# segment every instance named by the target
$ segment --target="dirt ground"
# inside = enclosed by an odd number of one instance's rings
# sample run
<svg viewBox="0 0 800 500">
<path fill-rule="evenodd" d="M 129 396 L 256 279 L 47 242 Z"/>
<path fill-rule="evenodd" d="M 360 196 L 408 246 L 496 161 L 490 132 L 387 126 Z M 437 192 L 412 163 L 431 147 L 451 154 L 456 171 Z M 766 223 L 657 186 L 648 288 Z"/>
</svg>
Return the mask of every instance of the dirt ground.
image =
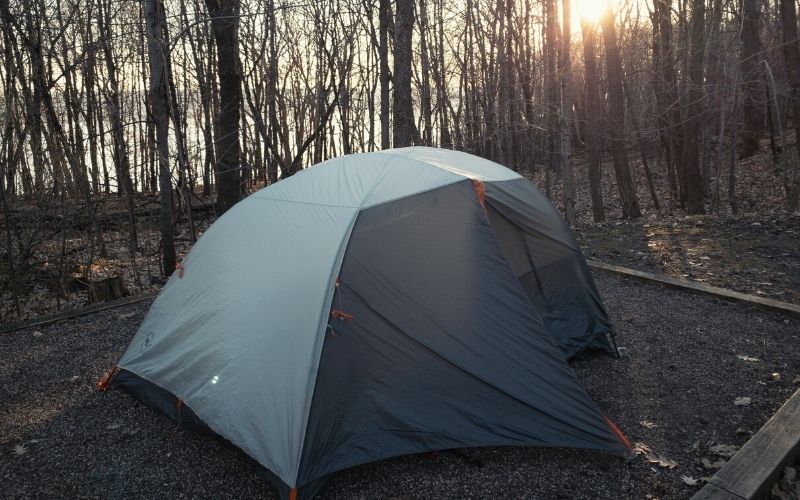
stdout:
<svg viewBox="0 0 800 500">
<path fill-rule="evenodd" d="M 719 203 L 716 207 L 707 203 L 707 215 L 689 216 L 667 195 L 670 191 L 663 163 L 650 161 L 659 201 L 657 209 L 649 191 L 639 156 L 629 151 L 629 158 L 643 218 L 632 221 L 623 220 L 612 167 L 606 157 L 602 165 L 602 190 L 607 221 L 600 224 L 593 222 L 588 181 L 588 163 L 584 153 L 575 156 L 577 226 L 574 231 L 587 257 L 605 262 L 702 282 L 712 285 L 782 301 L 800 303 L 800 213 L 786 213 L 781 171 L 773 165 L 768 143 L 765 139 L 760 151 L 750 158 L 738 161 L 735 172 L 737 214 L 732 212 L 727 188 L 729 180 L 726 169 L 711 179 L 710 189 L 714 194 L 719 180 Z M 563 194 L 559 183 L 553 182 L 549 196 L 556 207 L 563 211 Z M 546 191 L 544 175 L 541 168 L 536 173 L 527 175 L 541 190 Z M 796 154 L 791 139 L 790 144 L 791 154 Z"/>
<path fill-rule="evenodd" d="M 711 285 L 791 303 L 800 303 L 800 216 L 774 215 L 762 216 L 720 217 L 691 217 L 667 218 L 656 221 L 618 222 L 576 228 L 575 233 L 587 258 L 648 271 L 666 274 L 676 278 L 704 282 Z"/>
<path fill-rule="evenodd" d="M 596 403 L 636 445 L 637 454 L 621 456 L 565 449 L 517 448 L 483 448 L 394 458 L 332 474 L 320 498 L 687 498 L 747 439 L 800 387 L 800 321 L 706 296 L 646 284 L 603 273 L 596 273 L 597 284 L 616 325 L 618 343 L 629 355 L 621 359 L 600 358 L 576 363 L 573 367 Z M 98 394 L 93 385 L 101 373 L 115 362 L 143 319 L 149 304 L 141 303 L 43 327 L 0 334 L 0 497 L 140 498 L 165 497 L 274 498 L 271 488 L 257 473 L 257 465 L 229 444 L 185 430 L 117 389 Z"/>
</svg>

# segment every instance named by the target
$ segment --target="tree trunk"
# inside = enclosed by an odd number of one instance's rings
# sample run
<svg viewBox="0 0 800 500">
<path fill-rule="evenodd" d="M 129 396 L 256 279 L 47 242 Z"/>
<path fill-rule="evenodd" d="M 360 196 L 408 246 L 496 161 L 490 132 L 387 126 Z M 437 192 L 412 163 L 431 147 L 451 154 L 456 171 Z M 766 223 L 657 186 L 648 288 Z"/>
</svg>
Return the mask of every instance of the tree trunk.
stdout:
<svg viewBox="0 0 800 500">
<path fill-rule="evenodd" d="M 622 63 L 617 42 L 614 14 L 609 6 L 602 17 L 601 22 L 606 53 L 610 105 L 609 114 L 609 131 L 615 174 L 624 218 L 637 218 L 641 216 L 638 200 L 629 165 L 625 143 L 625 118 Z"/>
<path fill-rule="evenodd" d="M 564 192 L 564 204 L 565 216 L 568 223 L 573 226 L 577 225 L 575 206 L 575 190 L 572 163 L 571 129 L 572 125 L 572 105 L 570 84 L 571 74 L 571 56 L 570 52 L 571 46 L 571 0 L 562 0 L 562 14 L 563 12 L 559 79 L 560 79 L 561 100 L 560 111 L 561 169 Z"/>
<path fill-rule="evenodd" d="M 390 136 L 390 81 L 391 77 L 389 67 L 388 57 L 389 49 L 388 44 L 389 26 L 392 14 L 390 0 L 379 0 L 379 33 L 380 43 L 378 48 L 380 65 L 380 111 L 381 133 L 381 149 L 388 149 L 391 147 Z"/>
<path fill-rule="evenodd" d="M 700 159 L 701 134 L 704 108 L 703 97 L 703 62 L 705 46 L 704 32 L 705 26 L 705 0 L 692 0 L 692 10 L 689 60 L 688 91 L 687 102 L 688 100 L 687 117 L 684 122 L 684 136 L 683 161 L 686 177 L 687 199 L 687 211 L 691 214 L 704 213 L 704 183 L 701 170 Z"/>
<path fill-rule="evenodd" d="M 654 0 L 651 15 L 651 21 L 653 25 L 653 60 L 654 72 L 657 76 L 654 80 L 654 89 L 661 140 L 665 155 L 665 162 L 670 190 L 668 209 L 671 213 L 673 202 L 681 198 L 679 190 L 679 180 L 683 175 L 679 175 L 682 144 L 678 130 L 681 122 L 680 111 L 678 103 L 674 50 L 672 39 L 672 4 L 671 0 Z"/>
<path fill-rule="evenodd" d="M 276 38 L 276 24 L 274 0 L 268 0 L 269 18 L 268 28 L 269 30 L 269 77 L 267 85 L 267 92 L 270 140 L 272 144 L 278 145 L 278 134 L 279 130 L 277 112 L 277 91 L 278 69 L 278 50 Z M 278 160 L 273 152 L 269 157 L 267 170 L 267 174 L 270 184 L 274 183 L 278 181 Z"/>
<path fill-rule="evenodd" d="M 788 78 L 789 90 L 789 107 L 795 132 L 795 145 L 796 155 L 789 157 L 792 167 L 792 173 L 788 175 L 787 184 L 787 206 L 790 211 L 797 210 L 800 196 L 800 42 L 798 38 L 796 5 L 794 0 L 780 0 L 780 10 L 783 29 L 783 54 Z M 783 151 L 783 155 L 790 155 L 789 151 Z"/>
<path fill-rule="evenodd" d="M 411 89 L 412 67 L 412 40 L 414 20 L 414 2 L 410 0 L 397 0 L 396 6 L 394 42 L 394 107 L 393 111 L 394 131 L 393 137 L 394 147 L 404 147 L 412 145 L 415 134 L 415 125 Z"/>
<path fill-rule="evenodd" d="M 443 6 L 444 0 L 436 0 L 436 7 L 437 33 L 438 33 L 436 61 L 435 67 L 437 71 L 436 83 L 437 91 L 437 106 L 439 111 L 440 121 L 440 147 L 445 148 L 452 148 L 452 141 L 449 122 L 448 109 L 449 102 L 448 101 L 447 86 L 445 80 L 445 54 L 444 26 L 443 28 L 444 20 Z"/>
<path fill-rule="evenodd" d="M 545 190 L 548 197 L 550 197 L 550 173 L 559 172 L 560 157 L 559 153 L 560 143 L 560 131 L 559 120 L 557 111 L 560 104 L 559 87 L 557 76 L 558 67 L 557 63 L 559 26 L 556 0 L 545 0 L 544 4 L 545 16 L 545 28 L 544 32 L 545 44 L 543 48 L 545 56 L 545 120 L 547 131 L 547 156 L 549 164 L 546 171 L 546 182 Z"/>
<path fill-rule="evenodd" d="M 430 78 L 431 68 L 429 46 L 428 40 L 429 34 L 429 29 L 427 7 L 427 2 L 423 0 L 417 2 L 419 8 L 420 28 L 420 67 L 421 71 L 420 92 L 420 101 L 422 117 L 424 124 L 421 140 L 421 144 L 427 146 L 432 146 L 433 129 L 432 120 L 433 117 Z"/>
<path fill-rule="evenodd" d="M 538 131 L 535 105 L 534 101 L 535 83 L 535 49 L 532 44 L 531 36 L 531 2 L 526 0 L 523 20 L 524 26 L 523 30 L 524 43 L 519 52 L 523 54 L 522 60 L 518 65 L 518 79 L 520 83 L 522 96 L 524 101 L 524 109 L 526 137 L 523 144 L 519 146 L 524 149 L 524 166 L 531 172 L 535 170 Z"/>
<path fill-rule="evenodd" d="M 741 9 L 742 24 L 741 29 L 741 48 L 740 59 L 742 68 L 743 90 L 744 127 L 741 131 L 741 155 L 743 159 L 753 155 L 759 148 L 759 139 L 764 129 L 765 108 L 762 101 L 763 91 L 762 86 L 764 79 L 761 65 L 761 61 L 764 57 L 760 34 L 761 0 L 742 0 Z"/>
<path fill-rule="evenodd" d="M 159 170 L 160 207 L 159 222 L 162 244 L 163 276 L 170 276 L 176 267 L 176 255 L 174 243 L 172 220 L 172 187 L 169 160 L 168 127 L 169 113 L 168 98 L 168 81 L 166 60 L 167 48 L 164 44 L 165 18 L 163 5 L 160 0 L 147 0 L 145 8 L 145 18 L 150 64 L 150 99 L 152 119 L 155 123 Z"/>
<path fill-rule="evenodd" d="M 588 153 L 588 170 L 593 216 L 595 222 L 603 222 L 605 217 L 601 185 L 600 142 L 599 132 L 600 128 L 600 117 L 603 113 L 598 89 L 599 85 L 595 49 L 596 30 L 589 20 L 583 18 L 581 23 L 583 39 L 586 93 L 586 102 L 584 111 L 586 118 L 586 138 Z"/>
<path fill-rule="evenodd" d="M 239 24 L 240 0 L 206 0 L 217 50 L 217 63 L 220 92 L 220 107 L 217 119 L 217 162 L 216 166 L 217 192 L 216 208 L 219 214 L 224 213 L 240 200 L 240 112 L 242 100 L 241 73 L 239 58 L 239 41 L 238 32 Z"/>
</svg>

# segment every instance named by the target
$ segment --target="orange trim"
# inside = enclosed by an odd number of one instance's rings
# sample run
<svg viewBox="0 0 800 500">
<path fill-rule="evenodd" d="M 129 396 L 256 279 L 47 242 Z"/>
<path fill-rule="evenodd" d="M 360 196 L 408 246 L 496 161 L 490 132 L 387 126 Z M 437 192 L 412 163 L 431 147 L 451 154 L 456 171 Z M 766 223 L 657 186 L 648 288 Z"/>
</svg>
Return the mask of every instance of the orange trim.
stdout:
<svg viewBox="0 0 800 500">
<path fill-rule="evenodd" d="M 471 179 L 471 183 L 476 193 L 476 195 L 481 206 L 485 209 L 485 188 L 484 183 L 480 181 L 475 179 Z"/>
<path fill-rule="evenodd" d="M 331 317 L 334 319 L 339 319 L 343 321 L 349 322 L 353 320 L 354 316 L 337 309 L 335 309 L 331 311 Z"/>
<path fill-rule="evenodd" d="M 297 500 L 297 493 L 298 493 L 296 488 L 291 488 L 289 494 L 289 500 Z"/>
<path fill-rule="evenodd" d="M 606 416 L 604 415 L 606 421 L 616 436 L 629 450 L 632 449 L 632 445 L 628 439 L 621 431 L 616 424 L 612 421 Z"/>
<path fill-rule="evenodd" d="M 184 402 L 181 399 L 177 399 L 175 404 L 176 408 L 176 409 L 179 413 Z"/>
<path fill-rule="evenodd" d="M 178 272 L 178 276 L 181 280 L 184 276 L 185 269 L 184 266 L 181 264 L 183 263 L 176 263 L 176 269 Z"/>
<path fill-rule="evenodd" d="M 100 391 L 104 392 L 108 390 L 110 382 L 112 378 L 119 368 L 115 365 L 105 372 L 103 374 L 96 384 L 96 388 Z"/>
</svg>

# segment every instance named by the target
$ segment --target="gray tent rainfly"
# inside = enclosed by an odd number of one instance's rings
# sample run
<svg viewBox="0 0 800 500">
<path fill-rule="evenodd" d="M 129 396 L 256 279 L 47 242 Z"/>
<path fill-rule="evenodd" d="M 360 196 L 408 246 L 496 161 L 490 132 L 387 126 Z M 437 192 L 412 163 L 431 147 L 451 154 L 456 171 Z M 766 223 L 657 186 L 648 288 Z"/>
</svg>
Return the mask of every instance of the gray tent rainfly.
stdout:
<svg viewBox="0 0 800 500">
<path fill-rule="evenodd" d="M 403 454 L 464 447 L 518 445 L 571 447 L 623 451 L 626 441 L 613 424 L 599 412 L 564 359 L 591 351 L 609 351 L 610 322 L 575 239 L 549 201 L 524 178 L 493 162 L 455 151 L 415 147 L 340 157 L 320 164 L 247 197 L 225 214 L 204 234 L 166 285 L 113 372 L 112 382 L 182 423 L 222 436 L 258 462 L 283 498 L 311 498 L 327 475 L 356 465 Z"/>
</svg>

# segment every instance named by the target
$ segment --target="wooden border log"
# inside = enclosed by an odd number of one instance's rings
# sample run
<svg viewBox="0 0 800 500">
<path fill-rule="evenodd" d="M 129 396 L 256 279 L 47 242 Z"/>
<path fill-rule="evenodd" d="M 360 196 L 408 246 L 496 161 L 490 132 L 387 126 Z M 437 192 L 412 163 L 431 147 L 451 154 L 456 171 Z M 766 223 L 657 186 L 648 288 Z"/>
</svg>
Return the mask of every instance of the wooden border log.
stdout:
<svg viewBox="0 0 800 500">
<path fill-rule="evenodd" d="M 800 452 L 800 390 L 797 390 L 789 399 L 770 419 L 711 479 L 708 484 L 692 497 L 693 500 L 752 499 L 768 498 L 771 486 L 778 480 L 785 465 Z"/>
<path fill-rule="evenodd" d="M 588 265 L 593 268 L 642 280 L 659 283 L 667 286 L 689 290 L 706 294 L 764 309 L 771 310 L 800 318 L 800 305 L 793 304 L 707 285 L 696 282 L 676 279 L 668 276 L 642 271 L 591 260 L 587 260 Z"/>
<path fill-rule="evenodd" d="M 7 324 L 0 326 L 0 334 L 29 327 L 46 325 L 65 320 L 98 312 L 141 302 L 155 298 L 157 294 L 150 294 L 138 295 L 117 300 L 95 304 L 82 308 L 67 310 L 51 315 L 44 316 L 24 321 Z"/>
</svg>

